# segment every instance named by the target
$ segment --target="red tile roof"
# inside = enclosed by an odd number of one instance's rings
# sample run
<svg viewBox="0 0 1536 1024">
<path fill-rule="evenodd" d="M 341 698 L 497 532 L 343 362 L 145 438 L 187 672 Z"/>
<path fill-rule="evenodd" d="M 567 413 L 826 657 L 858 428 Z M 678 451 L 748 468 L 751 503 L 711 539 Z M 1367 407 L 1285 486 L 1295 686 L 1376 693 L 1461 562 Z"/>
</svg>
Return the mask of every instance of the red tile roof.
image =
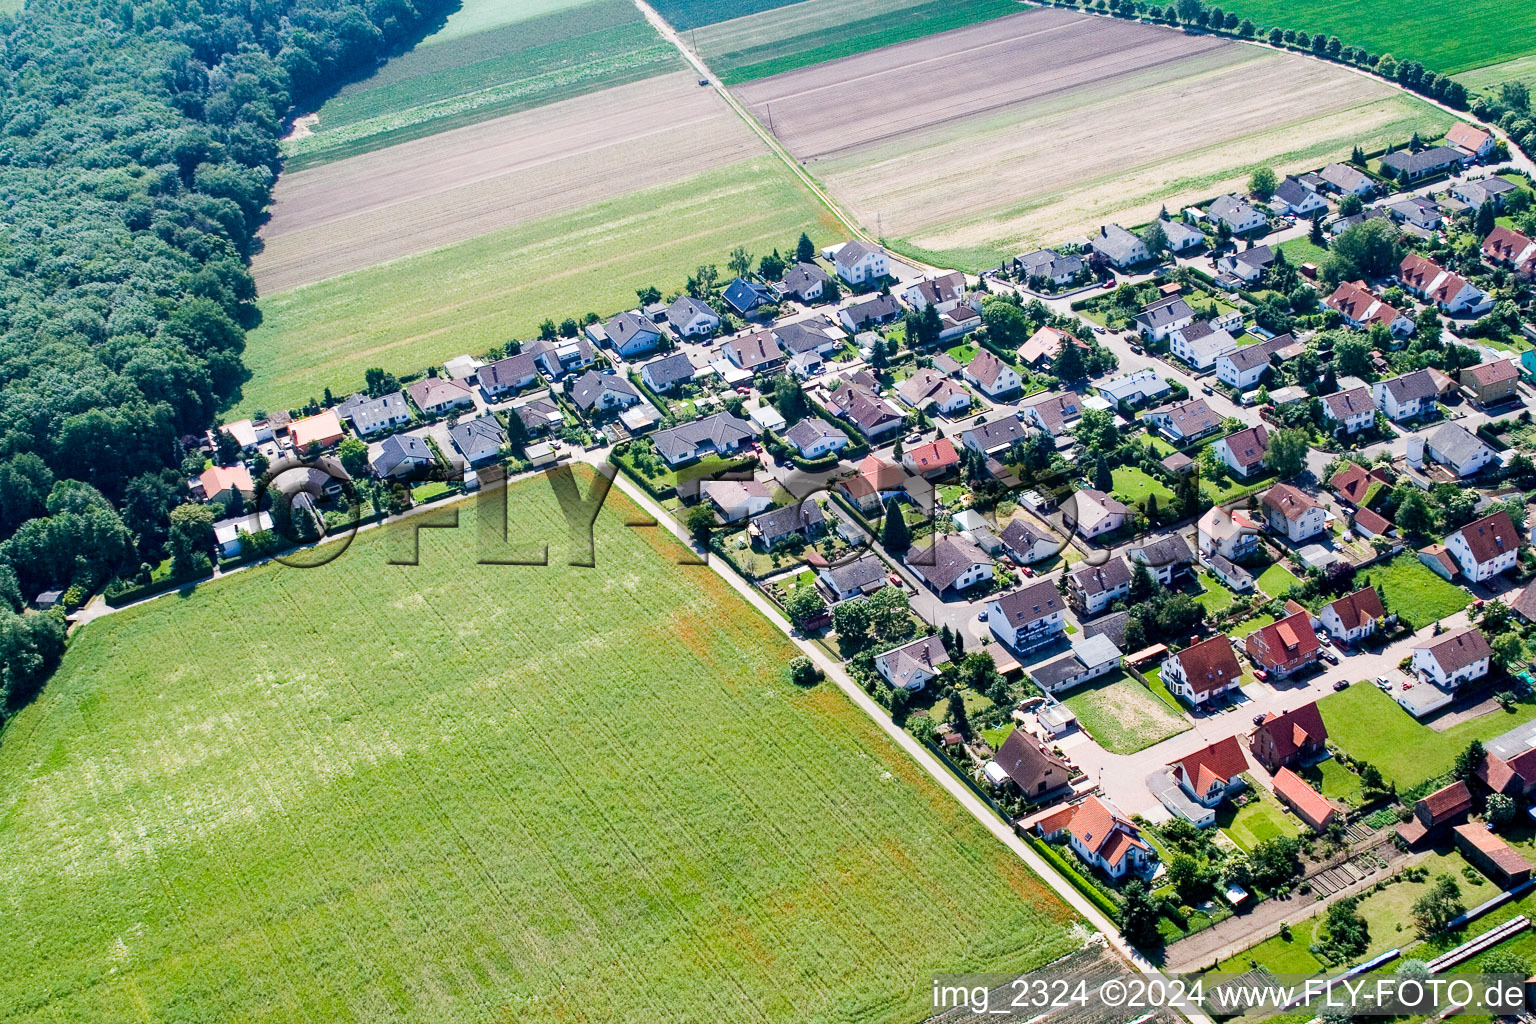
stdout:
<svg viewBox="0 0 1536 1024">
<path fill-rule="evenodd" d="M 924 444 L 909 451 L 907 457 L 918 472 L 927 472 L 956 465 L 959 461 L 958 455 L 951 441 L 946 438 L 941 438 L 936 441 Z"/>
<path fill-rule="evenodd" d="M 1241 678 L 1241 669 L 1228 637 L 1224 635 L 1218 635 L 1200 643 L 1191 646 L 1172 656 L 1179 662 L 1186 680 L 1195 694 L 1204 695 Z"/>
<path fill-rule="evenodd" d="M 1379 514 L 1367 508 L 1357 509 L 1353 522 L 1362 530 L 1368 532 L 1373 536 L 1383 536 L 1392 529 L 1392 524 Z"/>
<path fill-rule="evenodd" d="M 1470 549 L 1477 563 L 1489 562 L 1508 552 L 1519 550 L 1520 542 L 1519 535 L 1507 511 L 1502 509 L 1468 524 L 1458 531 Z"/>
<path fill-rule="evenodd" d="M 1420 799 L 1415 810 L 1422 808 L 1430 815 L 1430 824 L 1439 824 L 1446 819 L 1470 810 L 1472 803 L 1471 793 L 1464 781 L 1457 781 Z"/>
<path fill-rule="evenodd" d="M 1274 777 L 1274 790 L 1315 830 L 1322 830 L 1336 810 L 1332 804 L 1304 780 L 1288 768 L 1282 768 Z"/>
<path fill-rule="evenodd" d="M 1135 826 L 1117 814 L 1096 796 L 1090 796 L 1077 806 L 1069 827 L 1071 832 L 1086 848 L 1112 865 L 1118 863 L 1130 848 L 1147 848 L 1138 840 Z"/>
<path fill-rule="evenodd" d="M 1518 376 L 1518 371 L 1510 360 L 1499 359 L 1463 369 L 1461 373 L 1463 377 L 1470 376 L 1478 386 L 1486 386 L 1515 380 Z"/>
<path fill-rule="evenodd" d="M 1385 616 L 1385 611 L 1379 596 L 1374 587 L 1366 587 L 1333 602 L 1330 606 L 1339 617 L 1346 629 L 1358 628 Z"/>
<path fill-rule="evenodd" d="M 1248 770 L 1249 765 L 1236 737 L 1230 736 L 1168 764 L 1189 781 L 1191 789 L 1199 796 L 1204 797 L 1215 784 L 1224 783 Z"/>
<path fill-rule="evenodd" d="M 1316 701 L 1282 714 L 1270 713 L 1256 729 L 1256 734 L 1263 733 L 1269 737 L 1278 760 L 1283 760 L 1295 754 L 1309 742 L 1321 744 L 1326 741 L 1328 734 Z"/>
<path fill-rule="evenodd" d="M 1313 508 L 1318 507 L 1318 503 L 1305 493 L 1292 485 L 1281 483 L 1274 486 L 1264 493 L 1262 500 L 1265 506 L 1273 509 L 1290 521 L 1296 521 Z"/>
<path fill-rule="evenodd" d="M 1490 141 L 1489 133 L 1463 121 L 1458 121 L 1445 133 L 1445 141 L 1451 145 L 1463 148 L 1471 152 L 1475 153 Z"/>
<path fill-rule="evenodd" d="M 1533 244 L 1531 239 L 1519 232 L 1503 226 L 1497 226 L 1485 239 L 1482 246 L 1483 253 L 1495 261 L 1513 262 L 1531 250 Z"/>
<path fill-rule="evenodd" d="M 1310 616 L 1304 611 L 1270 624 L 1249 635 L 1246 646 L 1248 653 L 1267 669 L 1288 669 L 1316 656 L 1320 646 L 1318 639 L 1310 624 Z"/>
<path fill-rule="evenodd" d="M 1474 848 L 1506 875 L 1529 876 L 1533 866 L 1502 838 L 1488 831 L 1483 823 L 1468 823 L 1453 828 L 1457 837 Z"/>
</svg>

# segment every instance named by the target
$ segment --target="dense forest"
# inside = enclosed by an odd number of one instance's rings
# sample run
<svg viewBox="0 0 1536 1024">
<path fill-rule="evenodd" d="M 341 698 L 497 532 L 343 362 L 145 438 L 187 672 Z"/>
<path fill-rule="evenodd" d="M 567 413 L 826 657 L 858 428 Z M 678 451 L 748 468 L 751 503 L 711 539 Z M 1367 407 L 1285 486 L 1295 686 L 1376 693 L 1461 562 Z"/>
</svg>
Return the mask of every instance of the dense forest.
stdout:
<svg viewBox="0 0 1536 1024">
<path fill-rule="evenodd" d="M 256 323 L 255 290 L 246 265 L 280 164 L 279 139 L 293 98 L 324 92 L 416 39 L 453 4 L 448 0 L 32 0 L 22 12 L 0 19 L 0 428 L 0 715 L 32 698 L 64 647 L 57 617 L 22 612 L 26 600 L 45 588 L 95 587 L 120 570 L 163 559 L 172 509 L 185 498 L 182 437 L 201 433 L 242 383 L 244 331 Z"/>
</svg>

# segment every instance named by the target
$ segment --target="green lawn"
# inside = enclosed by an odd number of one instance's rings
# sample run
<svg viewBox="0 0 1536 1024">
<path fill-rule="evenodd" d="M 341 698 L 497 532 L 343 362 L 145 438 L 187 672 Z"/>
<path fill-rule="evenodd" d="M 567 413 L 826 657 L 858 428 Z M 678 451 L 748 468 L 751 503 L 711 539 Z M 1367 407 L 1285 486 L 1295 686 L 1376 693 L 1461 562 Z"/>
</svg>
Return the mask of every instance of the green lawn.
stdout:
<svg viewBox="0 0 1536 1024">
<path fill-rule="evenodd" d="M 298 169 L 683 68 L 685 64 L 677 49 L 663 40 L 632 4 L 619 0 L 565 3 L 556 9 L 512 23 L 426 43 L 385 63 L 373 76 L 347 86 L 320 108 L 311 132 L 283 143 L 289 172 Z"/>
<path fill-rule="evenodd" d="M 1440 74 L 1455 74 L 1536 52 L 1536 6 L 1522 0 L 1433 0 L 1413 5 L 1400 0 L 1318 0 L 1299 6 L 1292 0 L 1236 0 L 1223 9 L 1253 20 L 1259 27 L 1258 36 L 1265 37 L 1271 27 L 1338 36 L 1345 45 L 1362 46 L 1377 54 L 1392 54 L 1400 61 L 1413 58 Z"/>
<path fill-rule="evenodd" d="M 1194 597 L 1195 601 L 1205 608 L 1209 615 L 1217 615 L 1229 608 L 1236 600 L 1235 595 L 1208 573 L 1202 571 L 1197 574 L 1197 580 L 1203 591 Z"/>
<path fill-rule="evenodd" d="M 1188 730 L 1189 723 L 1134 679 L 1119 671 L 1074 691 L 1061 701 L 1076 714 L 1081 727 L 1108 751 L 1119 754 L 1129 754 Z"/>
<path fill-rule="evenodd" d="M 244 360 L 253 375 L 231 417 L 247 415 L 255 408 L 294 408 L 329 385 L 337 395 L 360 389 L 366 369 L 377 365 L 397 374 L 411 373 L 460 353 L 481 353 L 512 338 L 532 338 L 542 320 L 632 307 L 635 289 L 649 284 L 675 290 L 700 263 L 723 263 L 733 245 L 760 252 L 788 245 L 805 229 L 819 244 L 837 235 L 822 209 L 776 158 L 763 156 L 439 249 L 261 298 L 262 325 L 248 335 Z"/>
<path fill-rule="evenodd" d="M 1302 830 L 1296 819 L 1292 818 L 1268 791 L 1258 788 L 1257 799 L 1252 799 L 1243 808 L 1234 808 L 1230 802 L 1222 805 L 1217 814 L 1217 826 L 1227 833 L 1239 847 L 1249 852 L 1261 841 L 1282 836 L 1298 836 Z"/>
<path fill-rule="evenodd" d="M 1300 769 L 1295 772 L 1327 798 L 1343 801 L 1353 807 L 1361 806 L 1363 802 L 1362 788 L 1359 776 L 1342 765 L 1336 759 L 1331 758 Z"/>
<path fill-rule="evenodd" d="M 1280 597 L 1285 595 L 1291 588 L 1300 584 L 1300 579 L 1281 564 L 1275 563 L 1267 568 L 1256 580 L 1257 588 L 1271 597 Z"/>
<path fill-rule="evenodd" d="M 1325 249 L 1316 245 L 1305 236 L 1282 242 L 1278 247 L 1285 255 L 1290 264 L 1297 267 L 1309 262 L 1320 267 L 1329 259 L 1329 252 Z"/>
<path fill-rule="evenodd" d="M 595 526 L 598 569 L 569 568 L 569 530 L 550 486 L 530 481 L 510 493 L 508 533 L 520 547 L 548 543 L 549 566 L 489 565 L 474 501 L 458 505 L 460 527 L 420 531 L 419 566 L 389 565 L 415 547 L 409 524 L 363 532 L 339 560 L 308 572 L 270 565 L 102 618 L 79 630 L 47 691 L 9 723 L 0 750 L 0 935 L 9 968 L 0 975 L 0 1021 L 460 1021 L 504 1020 L 909 1022 L 927 1016 L 933 971 L 1024 971 L 1070 951 L 1072 914 L 1020 861 L 927 776 L 833 685 L 793 688 L 782 676 L 795 648 L 711 569 L 674 564 L 684 552 L 665 530 L 625 526 L 640 513 L 615 488 Z"/>
<path fill-rule="evenodd" d="M 1343 691 L 1330 694 L 1318 702 L 1332 743 L 1354 757 L 1373 763 L 1401 790 L 1449 771 L 1458 755 L 1472 739 L 1486 741 L 1536 717 L 1536 703 L 1517 703 L 1510 712 L 1497 711 L 1438 732 L 1419 722 L 1370 682 L 1358 682 Z"/>
<path fill-rule="evenodd" d="M 946 350 L 946 354 L 963 365 L 968 365 L 980 351 L 980 346 L 975 342 L 966 341 L 953 346 Z"/>
<path fill-rule="evenodd" d="M 1149 495 L 1156 495 L 1159 505 L 1164 508 L 1169 507 L 1175 500 L 1174 492 L 1159 480 L 1137 467 L 1120 467 L 1112 471 L 1114 484 L 1113 493 L 1116 498 L 1128 504 L 1141 504 Z"/>
<path fill-rule="evenodd" d="M 1236 639 L 1241 639 L 1253 632 L 1275 621 L 1274 616 L 1264 613 L 1245 620 L 1241 622 L 1228 632 L 1229 637 Z"/>
<path fill-rule="evenodd" d="M 1361 585 L 1370 584 L 1376 586 L 1389 612 L 1395 613 L 1416 630 L 1468 607 L 1472 599 L 1469 593 L 1438 576 L 1420 562 L 1414 552 L 1406 551 L 1385 564 L 1372 567 L 1363 574 Z"/>
<path fill-rule="evenodd" d="M 1143 432 L 1136 436 L 1137 442 L 1150 449 L 1157 458 L 1162 459 L 1174 454 L 1177 450 L 1165 440 L 1152 434 Z"/>
<path fill-rule="evenodd" d="M 1222 504 L 1242 496 L 1266 489 L 1276 481 L 1276 474 L 1268 471 L 1258 476 L 1247 479 L 1228 474 L 1218 478 L 1201 476 L 1201 487 L 1203 495 L 1214 504 Z"/>
</svg>

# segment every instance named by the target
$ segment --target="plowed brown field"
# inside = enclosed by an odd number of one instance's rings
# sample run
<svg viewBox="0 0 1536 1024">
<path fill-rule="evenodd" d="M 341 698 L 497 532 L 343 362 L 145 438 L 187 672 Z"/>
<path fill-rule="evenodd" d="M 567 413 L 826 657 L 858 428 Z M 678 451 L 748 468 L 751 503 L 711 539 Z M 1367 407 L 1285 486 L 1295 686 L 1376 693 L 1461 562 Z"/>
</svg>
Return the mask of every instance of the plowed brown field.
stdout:
<svg viewBox="0 0 1536 1024">
<path fill-rule="evenodd" d="M 712 89 L 698 88 L 692 76 L 682 73 L 651 78 L 280 177 L 271 219 L 262 232 L 265 249 L 252 261 L 258 286 L 263 295 L 281 291 L 671 181 L 765 153 L 763 145 Z"/>
</svg>

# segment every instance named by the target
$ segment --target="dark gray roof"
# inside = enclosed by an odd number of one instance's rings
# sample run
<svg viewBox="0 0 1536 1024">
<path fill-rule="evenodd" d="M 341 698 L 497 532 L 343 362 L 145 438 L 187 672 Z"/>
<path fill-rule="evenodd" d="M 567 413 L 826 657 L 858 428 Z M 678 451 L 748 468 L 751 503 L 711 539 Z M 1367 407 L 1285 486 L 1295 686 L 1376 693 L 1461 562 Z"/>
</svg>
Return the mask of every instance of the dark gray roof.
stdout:
<svg viewBox="0 0 1536 1024">
<path fill-rule="evenodd" d="M 848 317 L 856 325 L 872 320 L 880 320 L 896 316 L 900 311 L 900 307 L 894 297 L 888 294 L 878 294 L 867 300 L 849 304 L 845 309 Z"/>
<path fill-rule="evenodd" d="M 1276 188 L 1274 196 L 1289 205 L 1300 205 L 1309 198 L 1316 196 L 1314 192 L 1293 176 L 1287 176 Z"/>
<path fill-rule="evenodd" d="M 570 398 L 580 409 L 587 410 L 592 408 L 604 391 L 611 391 L 638 399 L 638 395 L 629 381 L 610 372 L 602 373 L 594 369 L 587 372 L 570 387 Z"/>
<path fill-rule="evenodd" d="M 1415 153 L 1406 150 L 1402 150 L 1387 154 L 1380 159 L 1382 167 L 1396 174 L 1406 169 L 1412 175 L 1426 174 L 1461 162 L 1461 154 L 1457 151 L 1444 146 L 1425 149 Z"/>
<path fill-rule="evenodd" d="M 1468 460 L 1486 445 L 1478 438 L 1459 424 L 1451 423 L 1442 426 L 1429 438 L 1430 447 L 1458 465 Z"/>
<path fill-rule="evenodd" d="M 692 319 L 701 314 L 712 318 L 718 323 L 718 314 L 708 306 L 690 296 L 681 296 L 666 308 L 666 319 L 673 329 L 680 331 L 687 326 Z"/>
<path fill-rule="evenodd" d="M 954 536 L 941 536 L 936 539 L 931 549 L 932 555 L 921 549 L 913 549 L 907 564 L 936 590 L 941 592 L 948 588 L 974 565 L 979 564 L 991 565 L 994 561 L 978 547 L 967 540 Z"/>
<path fill-rule="evenodd" d="M 748 423 L 725 411 L 705 418 L 652 434 L 651 439 L 656 448 L 671 461 L 683 457 L 696 448 L 708 443 L 718 452 L 729 450 L 754 437 L 756 433 Z"/>
<path fill-rule="evenodd" d="M 1139 255 L 1142 242 L 1137 236 L 1118 225 L 1111 224 L 1101 227 L 1100 232 L 1092 238 L 1091 243 L 1093 248 L 1117 264 L 1129 264 Z"/>
<path fill-rule="evenodd" d="M 497 456 L 506 439 L 500 424 L 496 417 L 488 415 L 460 422 L 450 428 L 450 435 L 455 446 L 470 464 Z"/>
<path fill-rule="evenodd" d="M 739 312 L 744 313 L 770 301 L 772 297 L 766 288 L 737 276 L 725 289 L 722 294 L 722 299 Z"/>
<path fill-rule="evenodd" d="M 1051 249 L 1042 249 L 1014 257 L 1022 273 L 1027 277 L 1039 277 L 1052 278 L 1064 275 L 1076 275 L 1084 269 L 1083 260 L 1078 256 L 1064 256 Z"/>
<path fill-rule="evenodd" d="M 1262 270 L 1268 267 L 1276 261 L 1273 251 L 1268 244 L 1255 246 L 1235 253 L 1232 257 L 1234 261 L 1255 269 Z"/>
<path fill-rule="evenodd" d="M 879 664 L 883 664 L 894 684 L 905 687 L 919 669 L 935 674 L 939 667 L 951 660 L 938 635 L 930 635 L 878 655 L 875 660 Z"/>
<path fill-rule="evenodd" d="M 1082 623 L 1082 630 L 1085 638 L 1101 635 L 1108 637 L 1116 646 L 1124 649 L 1126 627 L 1130 619 L 1129 613 L 1123 611 L 1108 614 L 1093 620 Z"/>
<path fill-rule="evenodd" d="M 763 512 L 750 520 L 751 525 L 756 526 L 767 544 L 771 544 L 781 538 L 797 532 L 804 534 L 810 528 L 824 525 L 826 518 L 819 505 L 812 499 Z"/>
<path fill-rule="evenodd" d="M 517 385 L 529 378 L 537 375 L 537 369 L 534 353 L 525 351 L 481 367 L 477 374 L 477 379 L 481 385 L 492 391 L 503 390 Z"/>
<path fill-rule="evenodd" d="M 1248 571 L 1232 562 L 1219 552 L 1214 550 L 1205 558 L 1211 567 L 1225 580 L 1237 582 L 1247 578 L 1250 582 L 1254 579 Z"/>
<path fill-rule="evenodd" d="M 962 443 L 985 453 L 1000 446 L 1009 446 L 1026 438 L 1029 434 L 1023 424 L 1012 416 L 992 421 L 962 432 Z"/>
<path fill-rule="evenodd" d="M 1235 221 L 1244 220 L 1258 211 L 1244 200 L 1230 194 L 1224 194 L 1213 201 L 1208 208 L 1209 215 L 1222 220 Z"/>
<path fill-rule="evenodd" d="M 796 322 L 776 326 L 773 330 L 773 334 L 783 348 L 791 355 L 819 349 L 830 342 L 829 337 L 823 332 L 804 322 Z"/>
<path fill-rule="evenodd" d="M 1147 305 L 1134 319 L 1154 329 L 1178 320 L 1193 317 L 1193 311 L 1182 296 L 1170 296 Z"/>
<path fill-rule="evenodd" d="M 787 430 L 784 437 L 799 447 L 806 447 L 823 438 L 830 437 L 848 440 L 846 433 L 840 429 L 814 416 L 808 416 Z"/>
<path fill-rule="evenodd" d="M 801 295 L 818 284 L 825 284 L 829 277 L 820 267 L 813 264 L 797 263 L 786 271 L 780 285 L 781 291 L 786 294 Z"/>
<path fill-rule="evenodd" d="M 1132 560 L 1156 568 L 1172 565 L 1192 565 L 1195 559 L 1194 553 L 1181 535 L 1171 534 L 1162 537 L 1144 541 L 1131 549 Z"/>
<path fill-rule="evenodd" d="M 604 324 L 604 329 L 611 343 L 618 349 L 639 338 L 660 338 L 660 331 L 652 322 L 637 314 L 626 311 L 616 315 Z"/>
<path fill-rule="evenodd" d="M 1027 551 L 1039 542 L 1055 544 L 1055 538 L 1045 530 L 1035 526 L 1023 519 L 1014 519 L 1005 527 L 1000 536 L 1001 541 L 1012 552 L 1017 553 Z"/>
<path fill-rule="evenodd" d="M 1010 627 L 1018 629 L 1066 610 L 1066 600 L 1056 589 L 1055 584 L 1049 581 L 1041 580 L 1028 586 L 1002 595 L 993 600 Z"/>
<path fill-rule="evenodd" d="M 676 352 L 646 364 L 642 368 L 642 376 L 654 388 L 665 388 L 677 383 L 692 379 L 695 369 L 686 353 Z"/>
<path fill-rule="evenodd" d="M 1427 369 L 1419 369 L 1403 375 L 1380 382 L 1385 391 L 1391 395 L 1397 404 L 1436 397 L 1438 390 L 1434 381 Z"/>
<path fill-rule="evenodd" d="M 1088 596 L 1092 596 L 1117 589 L 1130 583 L 1132 576 L 1132 572 L 1126 558 L 1115 556 L 1102 565 L 1084 567 L 1071 573 L 1069 578 L 1079 591 Z"/>
<path fill-rule="evenodd" d="M 848 593 L 855 590 L 863 590 L 877 584 L 885 585 L 887 572 L 885 565 L 878 558 L 871 554 L 867 554 L 852 562 L 829 568 L 827 574 L 834 589 L 839 593 Z"/>
<path fill-rule="evenodd" d="M 370 433 L 384 424 L 401 417 L 409 416 L 404 394 L 397 391 L 377 398 L 369 398 L 363 394 L 354 395 L 335 410 L 338 415 L 351 421 L 359 433 Z"/>
<path fill-rule="evenodd" d="M 379 453 L 372 463 L 372 467 L 376 473 L 382 476 L 389 476 L 404 463 L 409 461 L 424 460 L 428 463 L 433 462 L 433 456 L 429 448 L 421 437 L 404 434 L 397 434 L 385 439 L 381 444 Z"/>
<path fill-rule="evenodd" d="M 1280 349 L 1295 342 L 1294 336 L 1286 332 L 1259 344 L 1240 347 L 1222 357 L 1228 360 L 1240 373 L 1259 366 L 1268 364 L 1272 355 Z"/>
<path fill-rule="evenodd" d="M 1372 184 L 1371 178 L 1358 169 L 1342 163 L 1330 163 L 1324 167 L 1320 173 L 1321 177 L 1329 183 L 1344 191 L 1352 191 L 1363 184 L 1368 185 Z"/>
</svg>

